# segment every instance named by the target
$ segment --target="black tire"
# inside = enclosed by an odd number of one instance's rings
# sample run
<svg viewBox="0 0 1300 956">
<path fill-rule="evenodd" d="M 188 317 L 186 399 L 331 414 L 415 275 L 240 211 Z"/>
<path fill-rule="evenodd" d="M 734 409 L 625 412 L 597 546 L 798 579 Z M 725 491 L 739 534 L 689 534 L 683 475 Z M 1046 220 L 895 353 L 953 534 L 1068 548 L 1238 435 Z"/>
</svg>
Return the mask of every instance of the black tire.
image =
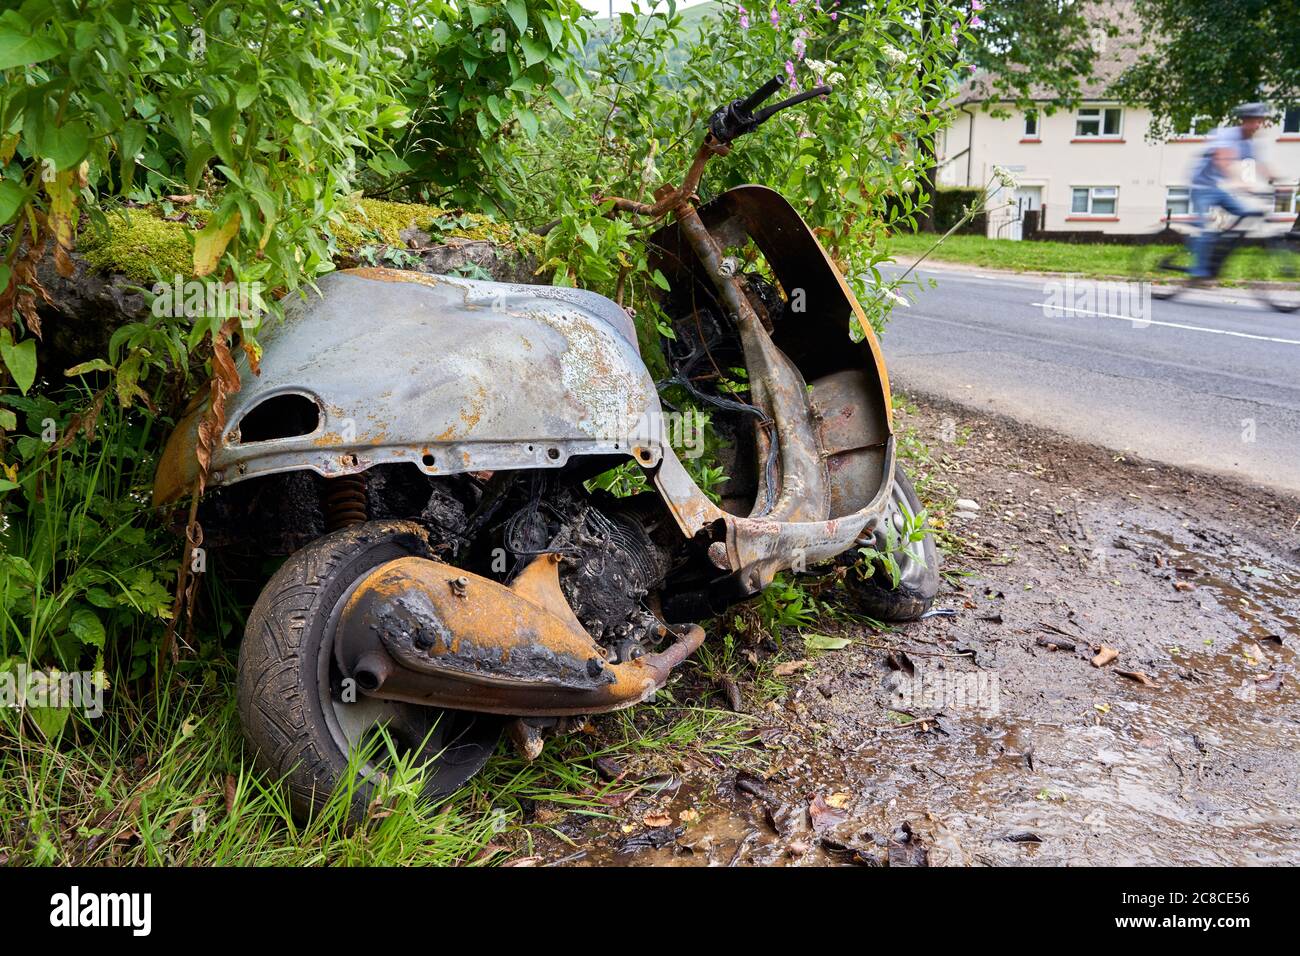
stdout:
<svg viewBox="0 0 1300 956">
<path fill-rule="evenodd" d="M 290 556 L 266 585 L 249 616 L 238 662 L 238 705 L 242 726 L 262 771 L 284 781 L 295 816 L 305 820 L 337 789 L 348 767 L 348 751 L 378 726 L 384 726 L 398 746 L 426 762 L 425 795 L 433 799 L 452 792 L 475 774 L 493 752 L 502 726 L 501 718 L 360 698 L 351 705 L 340 700 L 340 676 L 332 654 L 333 621 L 351 587 L 367 572 L 388 561 L 408 555 L 432 557 L 424 530 L 410 521 L 372 521 L 326 535 Z M 349 812 L 352 822 L 361 822 L 374 795 L 373 774 L 383 770 L 367 764 L 359 776 Z"/>
<path fill-rule="evenodd" d="M 883 568 L 877 567 L 869 578 L 862 578 L 856 568 L 850 569 L 845 579 L 849 591 L 858 607 L 870 617 L 887 622 L 904 622 L 917 620 L 930 608 L 939 589 L 939 563 L 933 533 L 928 531 L 920 544 L 918 561 L 916 543 L 911 551 L 900 549 L 894 553 L 900 572 L 898 587 L 892 587 L 890 578 Z M 903 505 L 913 514 L 918 514 L 923 508 L 909 477 L 899 462 L 896 467 L 890 520 L 901 520 Z M 883 533 L 879 538 L 878 548 L 883 547 Z"/>
<path fill-rule="evenodd" d="M 1134 247 L 1132 274 L 1134 280 L 1148 285 L 1153 299 L 1166 300 L 1175 298 L 1188 288 L 1189 274 L 1194 259 L 1185 244 L 1172 252 L 1162 246 L 1138 245 Z"/>
<path fill-rule="evenodd" d="M 1257 297 L 1273 310 L 1283 314 L 1292 314 L 1300 310 L 1300 233 L 1291 232 L 1272 240 L 1266 245 L 1264 282 L 1256 286 Z"/>
</svg>

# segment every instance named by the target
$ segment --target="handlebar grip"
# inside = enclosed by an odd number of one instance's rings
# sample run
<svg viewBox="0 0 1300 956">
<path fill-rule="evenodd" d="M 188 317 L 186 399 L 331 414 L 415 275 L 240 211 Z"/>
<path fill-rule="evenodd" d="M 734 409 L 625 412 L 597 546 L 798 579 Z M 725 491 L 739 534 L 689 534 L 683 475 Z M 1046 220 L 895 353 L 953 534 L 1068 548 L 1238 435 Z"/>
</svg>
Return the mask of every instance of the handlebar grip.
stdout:
<svg viewBox="0 0 1300 956">
<path fill-rule="evenodd" d="M 808 100 L 821 96 L 829 95 L 832 90 L 829 85 L 822 85 L 809 89 L 763 109 L 754 114 L 755 125 L 759 125 L 776 113 L 784 109 L 798 105 Z"/>
<path fill-rule="evenodd" d="M 769 98 L 781 87 L 783 80 L 781 76 L 777 74 L 738 104 L 738 109 L 745 113 L 752 112 L 754 108 Z"/>
</svg>

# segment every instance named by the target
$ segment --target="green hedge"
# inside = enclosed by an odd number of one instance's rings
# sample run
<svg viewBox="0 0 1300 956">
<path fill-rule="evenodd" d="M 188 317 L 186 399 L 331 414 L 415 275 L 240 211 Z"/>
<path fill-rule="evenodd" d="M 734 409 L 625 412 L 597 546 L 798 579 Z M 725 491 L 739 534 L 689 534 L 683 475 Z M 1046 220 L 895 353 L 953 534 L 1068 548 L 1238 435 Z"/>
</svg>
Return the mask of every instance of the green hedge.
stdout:
<svg viewBox="0 0 1300 956">
<path fill-rule="evenodd" d="M 933 201 L 933 210 L 929 226 L 933 231 L 941 233 L 946 232 L 962 217 L 964 208 L 978 202 L 983 192 L 980 188 L 952 188 L 935 190 Z M 985 216 L 981 213 L 957 232 L 964 234 L 984 234 L 986 230 Z"/>
</svg>

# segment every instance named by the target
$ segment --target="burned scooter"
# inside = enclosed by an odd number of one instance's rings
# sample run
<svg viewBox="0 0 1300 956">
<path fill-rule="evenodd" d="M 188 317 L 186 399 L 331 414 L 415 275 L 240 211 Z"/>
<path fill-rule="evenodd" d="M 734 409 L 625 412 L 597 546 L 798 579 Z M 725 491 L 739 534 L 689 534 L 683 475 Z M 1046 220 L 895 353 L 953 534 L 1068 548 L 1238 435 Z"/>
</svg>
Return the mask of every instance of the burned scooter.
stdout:
<svg viewBox="0 0 1300 956">
<path fill-rule="evenodd" d="M 780 79 L 716 111 L 683 184 L 659 190 L 654 204 L 613 199 L 616 212 L 671 220 L 649 238 L 652 261 L 673 287 L 662 302 L 678 334 L 665 348 L 671 379 L 658 385 L 708 410 L 721 436 L 726 479 L 715 499 L 700 489 L 663 432 L 664 403 L 639 351 L 633 323 L 615 302 L 583 290 L 507 284 L 376 268 L 342 270 L 319 281 L 321 296 L 286 303 L 286 316 L 264 333 L 261 375 L 241 368 L 242 388 L 228 403 L 226 428 L 214 448 L 201 516 L 208 543 L 252 556 L 287 555 L 251 609 L 240 654 L 238 698 L 242 724 L 264 770 L 286 779 L 295 811 L 309 813 L 347 773 L 348 753 L 385 731 L 392 745 L 428 762 L 427 792 L 446 794 L 483 766 L 506 728 L 526 755 L 536 755 L 544 732 L 576 717 L 624 708 L 651 697 L 706 637 L 698 622 L 761 591 L 783 570 L 856 555 L 859 547 L 895 548 L 899 579 L 845 577 L 861 606 L 879 619 L 915 619 L 937 592 L 937 559 L 931 537 L 901 549 L 896 534 L 921 507 L 895 456 L 889 385 L 878 344 L 837 268 L 790 204 L 768 188 L 744 185 L 699 206 L 694 196 L 707 162 L 777 112 L 828 91 L 820 87 L 760 110 Z M 173 503 L 193 486 L 198 422 L 206 408 L 196 402 L 171 436 L 159 468 L 154 500 Z M 588 490 L 592 478 L 631 461 L 649 490 L 623 497 Z M 353 809 L 363 814 L 384 750 L 362 768 Z M 767 275 L 741 267 L 753 249 L 767 262 Z M 867 333 L 859 345 L 849 339 L 854 319 Z M 725 376 L 744 376 L 748 396 Z"/>
</svg>

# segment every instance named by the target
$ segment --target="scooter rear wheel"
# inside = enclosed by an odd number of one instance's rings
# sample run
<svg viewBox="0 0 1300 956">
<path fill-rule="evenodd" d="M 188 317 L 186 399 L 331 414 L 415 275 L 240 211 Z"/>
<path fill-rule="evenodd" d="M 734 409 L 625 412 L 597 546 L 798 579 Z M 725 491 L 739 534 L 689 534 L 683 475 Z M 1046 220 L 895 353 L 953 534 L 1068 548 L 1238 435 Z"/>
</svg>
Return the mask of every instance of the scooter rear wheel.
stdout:
<svg viewBox="0 0 1300 956">
<path fill-rule="evenodd" d="M 360 768 L 348 815 L 354 824 L 364 819 L 389 750 L 385 742 L 374 740 L 382 727 L 398 753 L 425 765 L 424 794 L 431 798 L 448 795 L 472 777 L 493 753 L 503 725 L 501 718 L 369 698 L 359 692 L 347 694 L 333 654 L 334 625 L 352 586 L 378 565 L 409 555 L 432 557 L 423 528 L 405 521 L 371 521 L 326 535 L 290 556 L 264 588 L 249 617 L 239 658 L 238 701 L 242 726 L 262 770 L 284 781 L 295 816 L 309 818 L 345 780 L 351 750 L 373 744 L 373 757 Z"/>
<path fill-rule="evenodd" d="M 939 588 L 938 555 L 932 531 L 927 531 L 923 539 L 893 552 L 899 573 L 898 583 L 895 587 L 883 567 L 876 567 L 870 577 L 862 579 L 856 569 L 851 569 L 845 580 L 851 594 L 862 611 L 879 621 L 902 622 L 918 620 L 931 606 Z M 894 523 L 896 531 L 901 530 L 904 520 L 904 511 L 914 516 L 922 511 L 922 505 L 910 479 L 899 462 L 896 466 L 892 503 L 887 519 Z"/>
</svg>

